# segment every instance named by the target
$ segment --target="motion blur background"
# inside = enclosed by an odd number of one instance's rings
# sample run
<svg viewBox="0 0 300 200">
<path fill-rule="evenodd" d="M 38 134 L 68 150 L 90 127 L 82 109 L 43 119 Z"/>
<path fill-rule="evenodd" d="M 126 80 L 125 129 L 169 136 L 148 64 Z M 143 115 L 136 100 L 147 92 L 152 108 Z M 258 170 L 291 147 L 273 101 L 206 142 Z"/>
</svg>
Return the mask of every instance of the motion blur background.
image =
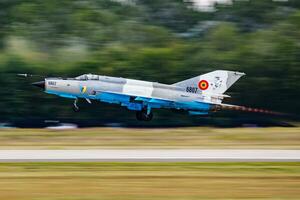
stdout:
<svg viewBox="0 0 300 200">
<path fill-rule="evenodd" d="M 64 122 L 80 123 L 85 126 L 115 123 L 126 125 L 138 125 L 135 119 L 135 114 L 117 106 L 97 103 L 90 105 L 81 101 L 82 113 L 74 114 L 71 108 L 72 101 L 45 94 L 30 85 L 31 81 L 17 78 L 14 73 L 28 73 L 51 76 L 73 77 L 85 73 L 89 73 L 154 81 L 169 84 L 217 69 L 234 70 L 248 74 L 231 88 L 228 94 L 233 96 L 227 103 L 263 108 L 298 115 L 300 108 L 299 94 L 300 80 L 300 0 L 290 0 L 206 1 L 160 0 L 0 0 L 0 122 L 6 122 L 20 126 L 38 126 L 45 120 L 58 120 Z M 273 117 L 231 112 L 224 112 L 205 118 L 197 118 L 168 111 L 155 111 L 155 118 L 148 126 L 197 125 L 231 126 L 247 124 L 284 124 L 286 119 L 273 119 Z"/>
</svg>

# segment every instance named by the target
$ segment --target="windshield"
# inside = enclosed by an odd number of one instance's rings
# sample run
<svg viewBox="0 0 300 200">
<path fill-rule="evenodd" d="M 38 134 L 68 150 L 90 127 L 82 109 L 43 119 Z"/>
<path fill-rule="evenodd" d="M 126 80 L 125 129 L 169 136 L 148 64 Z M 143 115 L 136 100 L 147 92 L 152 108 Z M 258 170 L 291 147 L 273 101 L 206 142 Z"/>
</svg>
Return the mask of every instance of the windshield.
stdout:
<svg viewBox="0 0 300 200">
<path fill-rule="evenodd" d="M 74 79 L 78 80 L 99 80 L 99 75 L 89 74 L 85 74 L 80 76 L 79 76 Z"/>
</svg>

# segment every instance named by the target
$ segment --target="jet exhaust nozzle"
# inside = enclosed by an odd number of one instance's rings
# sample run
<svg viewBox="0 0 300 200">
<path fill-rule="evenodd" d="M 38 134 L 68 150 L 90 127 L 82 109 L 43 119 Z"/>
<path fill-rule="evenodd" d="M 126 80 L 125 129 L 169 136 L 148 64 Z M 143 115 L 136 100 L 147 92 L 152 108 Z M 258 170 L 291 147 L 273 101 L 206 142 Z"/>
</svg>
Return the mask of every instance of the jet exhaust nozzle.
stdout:
<svg viewBox="0 0 300 200">
<path fill-rule="evenodd" d="M 40 82 L 36 82 L 32 83 L 32 85 L 40 88 L 45 89 L 45 81 L 38 81 Z"/>
</svg>

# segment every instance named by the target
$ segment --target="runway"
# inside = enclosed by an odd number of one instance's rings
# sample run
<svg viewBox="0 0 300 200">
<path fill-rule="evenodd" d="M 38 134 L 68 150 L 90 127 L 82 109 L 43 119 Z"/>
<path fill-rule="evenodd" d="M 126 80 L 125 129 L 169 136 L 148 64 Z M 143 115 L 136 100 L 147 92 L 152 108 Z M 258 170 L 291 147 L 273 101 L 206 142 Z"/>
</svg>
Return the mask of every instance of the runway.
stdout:
<svg viewBox="0 0 300 200">
<path fill-rule="evenodd" d="M 82 162 L 89 162 L 93 161 L 102 162 L 223 162 L 242 162 L 247 161 L 251 162 L 264 161 L 278 161 L 282 162 L 287 161 L 300 161 L 300 150 L 200 150 L 196 149 L 182 150 L 174 150 L 156 149 L 154 150 L 0 150 L 0 162 L 71 162 L 75 161 Z"/>
</svg>

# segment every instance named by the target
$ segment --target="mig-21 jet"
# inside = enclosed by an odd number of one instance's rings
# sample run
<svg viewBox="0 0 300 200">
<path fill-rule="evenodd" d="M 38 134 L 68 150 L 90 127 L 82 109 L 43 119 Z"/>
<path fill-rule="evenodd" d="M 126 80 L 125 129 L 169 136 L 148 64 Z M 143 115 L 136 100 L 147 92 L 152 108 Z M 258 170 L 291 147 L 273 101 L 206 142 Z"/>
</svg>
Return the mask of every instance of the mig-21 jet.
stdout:
<svg viewBox="0 0 300 200">
<path fill-rule="evenodd" d="M 44 89 L 46 93 L 60 96 L 61 97 L 74 99 L 73 107 L 74 111 L 80 111 L 77 103 L 80 98 L 84 99 L 91 104 L 92 100 L 108 103 L 118 104 L 136 112 L 136 118 L 141 121 L 150 121 L 153 117 L 153 109 L 159 109 L 161 108 L 185 111 L 192 115 L 207 115 L 211 112 L 223 109 L 230 109 L 254 112 L 271 113 L 270 111 L 248 108 L 241 106 L 231 105 L 222 103 L 223 99 L 230 96 L 224 94 L 238 79 L 246 74 L 234 71 L 218 70 L 212 72 L 198 76 L 169 85 L 156 82 L 152 82 L 130 79 L 90 74 L 86 74 L 73 78 L 46 78 L 42 81 L 33 83 L 33 85 Z M 24 74 L 18 74 L 21 76 L 27 77 L 32 75 Z"/>
</svg>

